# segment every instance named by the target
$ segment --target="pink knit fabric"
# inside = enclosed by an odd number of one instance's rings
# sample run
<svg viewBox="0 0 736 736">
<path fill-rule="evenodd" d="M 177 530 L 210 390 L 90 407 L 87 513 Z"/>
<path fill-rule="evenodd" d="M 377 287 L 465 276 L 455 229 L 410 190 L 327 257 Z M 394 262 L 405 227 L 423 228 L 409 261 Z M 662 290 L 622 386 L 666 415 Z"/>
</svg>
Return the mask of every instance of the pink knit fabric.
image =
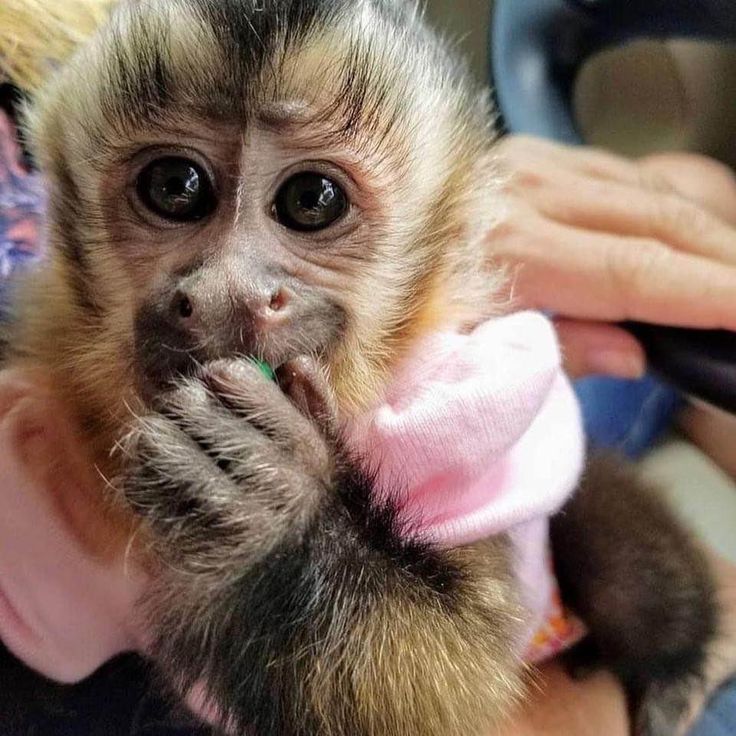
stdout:
<svg viewBox="0 0 736 736">
<path fill-rule="evenodd" d="M 524 647 L 550 614 L 555 592 L 548 551 L 548 517 L 558 510 L 574 490 L 582 469 L 584 442 L 580 412 L 571 385 L 562 371 L 558 343 L 551 323 L 539 313 L 524 312 L 486 322 L 469 335 L 449 333 L 431 335 L 406 359 L 382 401 L 348 430 L 353 448 L 378 470 L 379 486 L 398 503 L 405 523 L 426 538 L 448 547 L 465 545 L 503 531 L 510 535 L 516 555 L 515 568 L 530 617 Z"/>
<path fill-rule="evenodd" d="M 469 335 L 439 334 L 428 338 L 402 366 L 382 402 L 347 430 L 354 448 L 379 470 L 380 486 L 394 494 L 408 525 L 443 546 L 459 546 L 498 532 L 509 532 L 516 554 L 515 567 L 529 614 L 529 625 L 519 650 L 528 650 L 533 635 L 554 611 L 555 589 L 548 558 L 547 517 L 559 508 L 577 483 L 583 455 L 583 441 L 577 405 L 570 386 L 561 371 L 559 352 L 551 324 L 539 314 L 523 313 L 488 322 Z M 8 371 L 0 372 L 0 639 L 23 661 L 46 676 L 66 683 L 82 679 L 112 656 L 126 650 L 141 650 L 142 633 L 134 624 L 135 602 L 146 586 L 141 574 L 127 566 L 123 553 L 105 561 L 91 556 L 80 539 L 81 533 L 64 511 L 65 499 L 73 500 L 85 478 L 74 435 L 43 381 Z"/>
</svg>

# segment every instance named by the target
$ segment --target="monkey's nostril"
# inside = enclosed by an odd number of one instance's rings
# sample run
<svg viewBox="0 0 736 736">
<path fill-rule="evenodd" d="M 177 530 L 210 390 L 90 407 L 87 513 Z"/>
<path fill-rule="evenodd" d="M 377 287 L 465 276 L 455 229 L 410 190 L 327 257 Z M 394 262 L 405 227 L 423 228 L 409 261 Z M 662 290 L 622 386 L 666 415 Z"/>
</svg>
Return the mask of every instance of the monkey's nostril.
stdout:
<svg viewBox="0 0 736 736">
<path fill-rule="evenodd" d="M 186 319 L 192 316 L 193 312 L 193 306 L 189 298 L 185 295 L 180 298 L 178 304 L 178 308 L 179 314 L 182 318 Z"/>
<path fill-rule="evenodd" d="M 273 294 L 269 306 L 270 310 L 276 312 L 280 311 L 287 305 L 288 299 L 285 292 L 281 289 Z"/>
</svg>

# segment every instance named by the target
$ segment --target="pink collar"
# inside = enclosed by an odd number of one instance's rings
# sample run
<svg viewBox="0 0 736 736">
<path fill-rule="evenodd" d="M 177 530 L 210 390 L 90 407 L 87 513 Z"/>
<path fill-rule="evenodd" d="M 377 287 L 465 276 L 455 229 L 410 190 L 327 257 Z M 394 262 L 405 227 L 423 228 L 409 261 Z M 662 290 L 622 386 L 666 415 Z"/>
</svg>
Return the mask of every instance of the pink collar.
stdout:
<svg viewBox="0 0 736 736">
<path fill-rule="evenodd" d="M 348 434 L 355 450 L 378 468 L 380 482 L 386 489 L 400 487 L 397 499 L 408 522 L 430 538 L 446 546 L 463 545 L 533 520 L 547 517 L 559 509 L 577 485 L 583 460 L 584 444 L 579 408 L 571 387 L 561 368 L 560 354 L 552 325 L 540 313 L 524 312 L 486 322 L 470 334 L 445 333 L 429 336 L 400 367 L 396 378 L 380 403 L 356 422 Z"/>
</svg>

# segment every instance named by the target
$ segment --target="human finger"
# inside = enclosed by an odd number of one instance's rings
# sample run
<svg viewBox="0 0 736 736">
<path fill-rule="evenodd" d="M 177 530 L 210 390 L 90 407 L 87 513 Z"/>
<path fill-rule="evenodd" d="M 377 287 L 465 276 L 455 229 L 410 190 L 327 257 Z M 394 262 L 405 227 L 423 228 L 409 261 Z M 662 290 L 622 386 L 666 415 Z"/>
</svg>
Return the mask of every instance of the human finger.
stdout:
<svg viewBox="0 0 736 736">
<path fill-rule="evenodd" d="M 574 146 L 531 136 L 514 135 L 504 137 L 499 141 L 497 150 L 502 163 L 511 177 L 523 182 L 527 176 L 534 176 L 535 172 L 548 167 L 551 173 L 570 172 L 605 181 L 615 181 L 640 186 L 644 184 L 643 177 L 651 176 L 647 173 L 643 174 L 636 162 L 603 149 L 587 146 Z M 655 173 L 645 185 L 655 189 L 670 189 L 665 177 L 660 179 Z"/>
<path fill-rule="evenodd" d="M 509 175 L 509 180 L 523 187 L 545 178 L 554 183 L 565 173 L 578 175 L 593 181 L 625 183 L 640 192 L 676 194 L 685 199 L 701 205 L 729 224 L 736 224 L 736 176 L 728 166 L 707 156 L 686 152 L 657 153 L 635 160 L 595 147 L 563 144 L 531 136 L 507 136 L 498 143 L 499 156 Z"/>
<path fill-rule="evenodd" d="M 652 172 L 661 179 L 666 179 L 675 191 L 684 197 L 705 207 L 731 225 L 736 226 L 736 176 L 731 168 L 724 164 L 708 157 L 694 153 L 672 153 L 651 155 L 639 161 L 639 166 L 645 171 Z"/>
<path fill-rule="evenodd" d="M 637 188 L 611 181 L 593 180 L 561 173 L 554 183 L 528 187 L 522 196 L 544 216 L 558 223 L 591 231 L 656 240 L 677 250 L 702 256 L 736 266 L 736 230 L 703 206 L 679 195 Z"/>
<path fill-rule="evenodd" d="M 702 256 L 678 252 L 656 240 L 596 233 L 551 222 L 529 211 L 522 210 L 509 215 L 489 236 L 489 255 L 491 263 L 510 272 L 509 289 L 510 297 L 517 306 L 549 310 L 567 317 L 610 322 L 634 320 L 687 327 L 736 329 L 736 267 L 714 262 Z"/>
<path fill-rule="evenodd" d="M 563 356 L 565 370 L 573 379 L 589 375 L 607 375 L 619 378 L 630 379 L 642 378 L 646 370 L 646 356 L 642 347 L 632 335 L 621 328 L 605 323 L 562 319 L 555 322 Z"/>
</svg>

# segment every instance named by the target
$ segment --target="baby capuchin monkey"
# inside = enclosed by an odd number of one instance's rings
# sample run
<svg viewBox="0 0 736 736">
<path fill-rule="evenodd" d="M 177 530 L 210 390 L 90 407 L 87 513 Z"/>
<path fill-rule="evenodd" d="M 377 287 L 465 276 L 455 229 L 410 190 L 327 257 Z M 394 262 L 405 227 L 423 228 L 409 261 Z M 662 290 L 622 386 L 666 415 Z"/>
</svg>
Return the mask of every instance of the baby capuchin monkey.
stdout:
<svg viewBox="0 0 736 736">
<path fill-rule="evenodd" d="M 454 736 L 489 733 L 523 692 L 526 671 L 512 651 L 521 613 L 505 536 L 446 551 L 403 533 L 394 509 L 372 493 L 372 478 L 344 448 L 337 427 L 377 397 L 397 362 L 419 338 L 436 329 L 461 329 L 489 317 L 500 280 L 480 241 L 494 224 L 499 196 L 490 109 L 458 59 L 425 25 L 413 3 L 390 0 L 144 0 L 122 3 L 108 24 L 39 94 L 28 121 L 36 156 L 48 180 L 50 256 L 20 293 L 5 356 L 7 366 L 44 368 L 83 430 L 90 457 L 115 490 L 100 482 L 99 516 L 133 544 L 154 582 L 140 608 L 151 629 L 150 656 L 166 679 L 182 695 L 200 687 L 227 731 L 265 736 Z M 582 489 L 552 527 L 557 569 L 566 601 L 587 623 L 589 648 L 622 678 L 636 707 L 640 734 L 670 736 L 699 677 L 717 622 L 711 578 L 701 554 L 661 504 L 615 462 L 586 472 Z M 277 368 L 278 382 L 269 383 L 245 356 L 256 356 Z"/>
</svg>

